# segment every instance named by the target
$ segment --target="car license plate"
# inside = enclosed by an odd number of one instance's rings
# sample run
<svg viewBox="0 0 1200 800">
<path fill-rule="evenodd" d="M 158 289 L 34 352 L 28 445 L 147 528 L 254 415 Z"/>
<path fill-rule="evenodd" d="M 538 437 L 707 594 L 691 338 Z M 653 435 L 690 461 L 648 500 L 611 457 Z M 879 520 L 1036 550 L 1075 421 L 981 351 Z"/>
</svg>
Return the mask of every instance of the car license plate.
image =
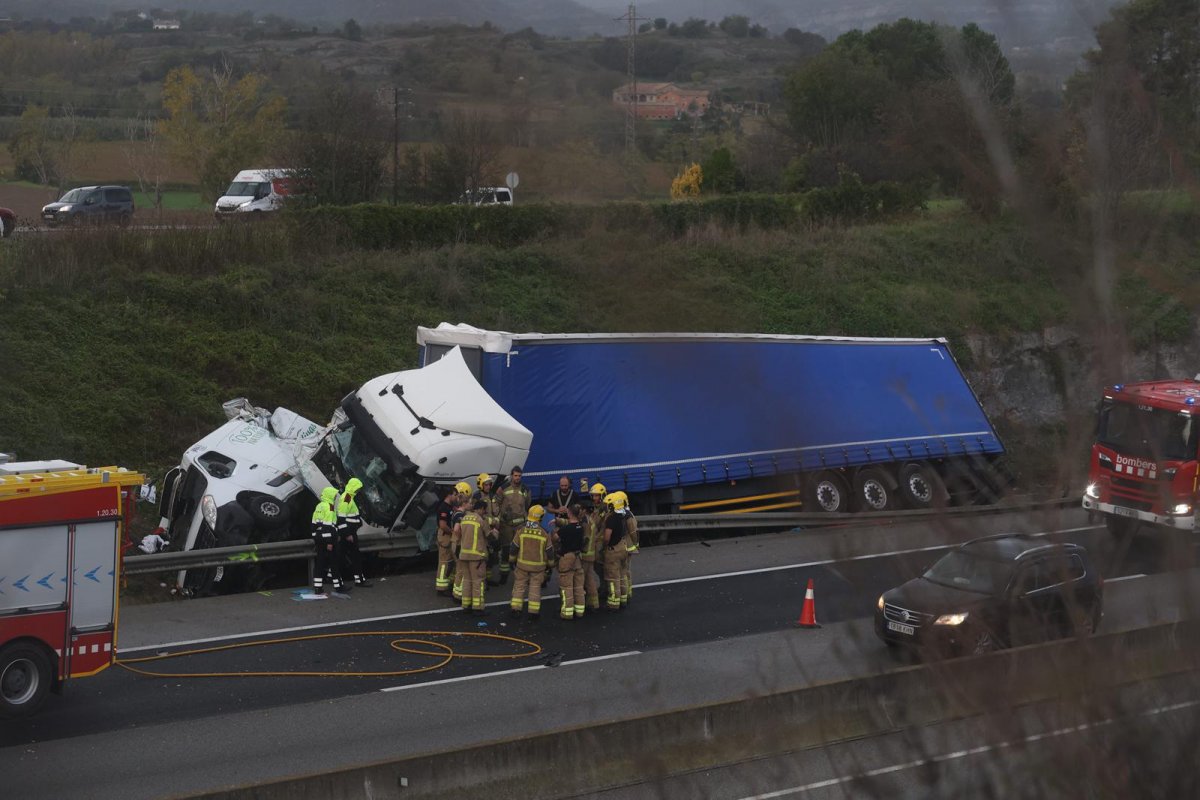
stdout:
<svg viewBox="0 0 1200 800">
<path fill-rule="evenodd" d="M 888 620 L 887 625 L 887 629 L 907 635 L 914 635 L 914 627 L 910 625 L 906 625 Z"/>
<path fill-rule="evenodd" d="M 1114 513 L 1121 516 L 1136 518 L 1138 513 L 1135 510 L 1123 507 L 1117 506 L 1114 509 Z"/>
</svg>

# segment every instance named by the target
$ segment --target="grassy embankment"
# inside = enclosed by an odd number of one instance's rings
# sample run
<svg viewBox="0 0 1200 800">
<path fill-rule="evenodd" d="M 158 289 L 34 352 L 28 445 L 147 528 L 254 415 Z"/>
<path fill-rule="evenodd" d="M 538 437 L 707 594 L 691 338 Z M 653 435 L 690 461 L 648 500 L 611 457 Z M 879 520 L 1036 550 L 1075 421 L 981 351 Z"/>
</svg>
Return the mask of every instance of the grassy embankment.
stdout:
<svg viewBox="0 0 1200 800">
<path fill-rule="evenodd" d="M 960 359 L 971 368 L 962 336 L 976 332 L 1004 336 L 1088 317 L 1083 267 L 1047 262 L 1036 243 L 1011 221 L 984 222 L 951 211 L 865 226 L 739 232 L 706 226 L 672 239 L 653 229 L 606 231 L 506 248 L 458 244 L 416 251 L 343 249 L 285 224 L 234 226 L 208 231 L 172 231 L 149 236 L 117 231 L 8 240 L 0 264 L 0 357 L 5 377 L 0 383 L 0 449 L 27 458 L 61 457 L 93 464 L 119 463 L 158 475 L 195 439 L 221 421 L 220 402 L 242 394 L 267 407 L 283 404 L 322 422 L 344 394 L 370 376 L 415 364 L 414 326 L 457 320 L 488 328 L 553 331 L 751 331 L 868 336 L 949 336 Z M 1200 272 L 1185 225 L 1142 246 L 1127 281 L 1139 291 L 1124 312 L 1130 321 L 1155 313 L 1172 284 Z M 1170 310 L 1177 337 L 1189 335 L 1194 297 Z M 1046 431 L 1019 432 L 997 419 L 1014 444 L 1045 440 Z M 1152 261 L 1154 275 L 1136 272 Z"/>
</svg>

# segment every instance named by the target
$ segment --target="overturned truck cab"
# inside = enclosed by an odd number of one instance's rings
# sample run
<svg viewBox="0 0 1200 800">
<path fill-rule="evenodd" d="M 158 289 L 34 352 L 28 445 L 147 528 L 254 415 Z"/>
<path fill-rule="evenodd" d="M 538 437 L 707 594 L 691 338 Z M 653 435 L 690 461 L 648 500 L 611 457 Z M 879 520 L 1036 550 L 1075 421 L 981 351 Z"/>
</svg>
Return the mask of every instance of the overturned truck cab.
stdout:
<svg viewBox="0 0 1200 800">
<path fill-rule="evenodd" d="M 229 421 L 187 450 L 180 465 L 166 475 L 160 500 L 160 533 L 173 551 L 244 545 L 307 537 L 315 500 L 326 486 L 343 487 L 351 476 L 364 482 L 357 499 L 364 522 L 362 533 L 385 532 L 396 536 L 399 550 L 417 551 L 416 534 L 437 503 L 437 484 L 451 484 L 482 471 L 502 472 L 525 463 L 533 435 L 505 411 L 480 387 L 459 352 L 451 354 L 434 365 L 378 376 L 344 398 L 328 425 L 321 426 L 283 407 L 269 412 L 239 398 L 224 405 Z M 224 568 L 181 571 L 176 578 L 176 588 L 187 595 L 253 589 L 271 576 L 253 563 L 231 580 Z"/>
</svg>

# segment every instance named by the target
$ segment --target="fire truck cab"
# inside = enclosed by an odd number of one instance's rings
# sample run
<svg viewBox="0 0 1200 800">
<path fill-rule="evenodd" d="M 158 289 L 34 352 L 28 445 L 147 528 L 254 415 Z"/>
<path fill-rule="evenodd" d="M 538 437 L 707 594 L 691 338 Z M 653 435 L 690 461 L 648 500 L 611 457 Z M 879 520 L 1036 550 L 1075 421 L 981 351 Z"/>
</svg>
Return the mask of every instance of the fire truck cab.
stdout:
<svg viewBox="0 0 1200 800">
<path fill-rule="evenodd" d="M 0 462 L 0 719 L 32 715 L 44 701 L 49 691 L 59 691 L 68 679 L 96 674 L 112 664 L 115 654 L 122 529 L 132 515 L 143 475 L 119 467 L 89 468 L 63 461 Z"/>
<path fill-rule="evenodd" d="M 1132 532 L 1140 522 L 1183 530 L 1195 530 L 1200 472 L 1200 374 L 1194 379 L 1119 384 L 1106 388 L 1101 401 L 1095 441 L 1091 453 L 1089 481 L 1082 499 L 1083 508 L 1103 514 L 1110 531 L 1119 535 Z"/>
</svg>

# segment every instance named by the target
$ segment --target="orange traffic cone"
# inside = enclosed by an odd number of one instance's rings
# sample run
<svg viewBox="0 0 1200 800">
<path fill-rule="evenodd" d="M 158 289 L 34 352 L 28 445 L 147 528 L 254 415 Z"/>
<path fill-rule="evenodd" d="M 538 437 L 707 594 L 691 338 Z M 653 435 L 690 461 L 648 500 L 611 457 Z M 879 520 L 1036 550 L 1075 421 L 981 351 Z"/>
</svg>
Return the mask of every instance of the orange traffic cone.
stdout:
<svg viewBox="0 0 1200 800">
<path fill-rule="evenodd" d="M 815 608 L 814 585 L 813 580 L 809 579 L 807 585 L 801 616 L 797 623 L 797 627 L 808 628 L 820 628 L 821 626 L 817 623 L 815 615 Z"/>
</svg>

